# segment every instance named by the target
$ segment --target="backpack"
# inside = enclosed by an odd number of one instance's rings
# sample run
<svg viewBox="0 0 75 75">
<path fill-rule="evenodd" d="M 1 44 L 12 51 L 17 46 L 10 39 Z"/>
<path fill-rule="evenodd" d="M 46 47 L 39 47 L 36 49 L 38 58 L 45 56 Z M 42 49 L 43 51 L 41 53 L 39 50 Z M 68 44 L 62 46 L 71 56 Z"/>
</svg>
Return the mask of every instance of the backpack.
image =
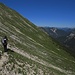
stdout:
<svg viewBox="0 0 75 75">
<path fill-rule="evenodd" d="M 5 45 L 7 44 L 7 39 L 5 38 L 3 39 L 2 40 L 2 44 Z"/>
</svg>

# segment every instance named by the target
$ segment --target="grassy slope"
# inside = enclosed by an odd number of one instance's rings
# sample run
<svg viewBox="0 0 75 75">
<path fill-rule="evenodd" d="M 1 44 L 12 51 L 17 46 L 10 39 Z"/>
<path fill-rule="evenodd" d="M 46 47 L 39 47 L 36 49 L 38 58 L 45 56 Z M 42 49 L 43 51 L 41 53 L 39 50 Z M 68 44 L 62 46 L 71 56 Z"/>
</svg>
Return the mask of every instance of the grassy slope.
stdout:
<svg viewBox="0 0 75 75">
<path fill-rule="evenodd" d="M 5 35 L 7 35 L 9 40 L 9 44 L 8 46 L 12 51 L 14 47 L 15 52 L 16 50 L 17 49 L 24 52 L 28 53 L 31 58 L 26 57 L 21 54 L 16 53 L 14 52 L 10 52 L 8 53 L 9 57 L 10 60 L 6 63 L 10 63 L 10 64 L 14 63 L 13 68 L 12 66 L 10 71 L 12 71 L 15 67 L 17 71 L 24 74 L 28 75 L 29 71 L 34 73 L 32 74 L 35 75 L 39 73 L 39 75 L 49 75 L 47 74 L 56 75 L 75 75 L 75 60 L 71 55 L 66 52 L 56 43 L 44 32 L 37 27 L 25 18 L 24 18 L 16 12 L 7 7 L 2 4 L 0 4 L 0 11 L 1 9 L 0 14 L 0 39 Z M 24 64 L 22 65 L 18 65 L 17 61 L 21 62 L 22 63 Z M 0 45 L 0 50 L 3 50 L 1 43 Z M 18 69 L 14 66 L 17 65 L 18 67 Z M 29 66 L 26 65 L 30 64 L 29 65 Z M 9 66 L 8 69 L 9 71 Z M 22 71 L 21 69 L 22 67 Z"/>
</svg>

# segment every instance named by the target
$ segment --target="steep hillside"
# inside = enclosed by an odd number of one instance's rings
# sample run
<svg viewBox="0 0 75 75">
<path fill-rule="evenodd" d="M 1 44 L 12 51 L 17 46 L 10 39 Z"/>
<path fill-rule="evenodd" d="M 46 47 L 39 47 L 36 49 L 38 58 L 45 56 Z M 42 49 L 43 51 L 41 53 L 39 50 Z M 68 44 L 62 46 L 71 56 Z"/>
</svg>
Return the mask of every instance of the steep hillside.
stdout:
<svg viewBox="0 0 75 75">
<path fill-rule="evenodd" d="M 28 20 L 20 15 L 20 14 L 13 10 L 7 7 L 1 3 L 0 4 L 0 40 L 5 34 L 8 38 L 8 52 L 3 52 L 3 47 L 1 43 L 0 44 L 0 75 L 75 75 L 75 60 L 71 55 L 66 52 L 65 52 L 64 48 L 63 48 L 51 39 L 48 34 L 41 30 L 36 26 Z"/>
</svg>

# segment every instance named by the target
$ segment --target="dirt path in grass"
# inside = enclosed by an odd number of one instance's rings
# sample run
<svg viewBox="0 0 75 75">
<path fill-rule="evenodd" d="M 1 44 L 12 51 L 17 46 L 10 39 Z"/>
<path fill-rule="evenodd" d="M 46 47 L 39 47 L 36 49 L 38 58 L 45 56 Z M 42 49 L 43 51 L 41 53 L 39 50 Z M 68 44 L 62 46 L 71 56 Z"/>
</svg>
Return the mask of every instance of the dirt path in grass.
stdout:
<svg viewBox="0 0 75 75">
<path fill-rule="evenodd" d="M 2 69 L 2 66 L 7 62 L 9 57 L 7 53 L 6 53 L 2 54 L 2 55 L 0 59 L 0 69 Z"/>
<path fill-rule="evenodd" d="M 22 50 L 20 50 L 16 47 L 12 48 L 14 47 L 8 47 L 11 49 L 15 52 L 25 57 L 27 57 L 27 58 L 39 63 L 47 67 L 50 67 L 59 71 L 66 74 L 67 75 L 67 74 L 70 75 L 68 73 L 70 72 L 71 74 L 71 71 L 67 71 L 58 67 L 51 64 L 41 59 L 36 56 L 29 54 Z"/>
</svg>

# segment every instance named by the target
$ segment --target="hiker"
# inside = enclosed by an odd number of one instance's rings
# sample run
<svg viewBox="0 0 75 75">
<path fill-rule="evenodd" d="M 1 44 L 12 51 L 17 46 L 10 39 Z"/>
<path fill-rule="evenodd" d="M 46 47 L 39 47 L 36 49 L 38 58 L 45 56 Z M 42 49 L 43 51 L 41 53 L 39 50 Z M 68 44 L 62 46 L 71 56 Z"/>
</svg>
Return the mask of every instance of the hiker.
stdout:
<svg viewBox="0 0 75 75">
<path fill-rule="evenodd" d="M 1 52 L 0 54 L 0 60 L 1 58 Z"/>
<path fill-rule="evenodd" d="M 0 51 L 0 58 L 1 60 L 2 52 L 2 51 Z"/>
<path fill-rule="evenodd" d="M 4 52 L 7 52 L 7 43 L 8 41 L 7 36 L 4 36 L 4 37 L 1 41 L 4 47 Z"/>
</svg>

